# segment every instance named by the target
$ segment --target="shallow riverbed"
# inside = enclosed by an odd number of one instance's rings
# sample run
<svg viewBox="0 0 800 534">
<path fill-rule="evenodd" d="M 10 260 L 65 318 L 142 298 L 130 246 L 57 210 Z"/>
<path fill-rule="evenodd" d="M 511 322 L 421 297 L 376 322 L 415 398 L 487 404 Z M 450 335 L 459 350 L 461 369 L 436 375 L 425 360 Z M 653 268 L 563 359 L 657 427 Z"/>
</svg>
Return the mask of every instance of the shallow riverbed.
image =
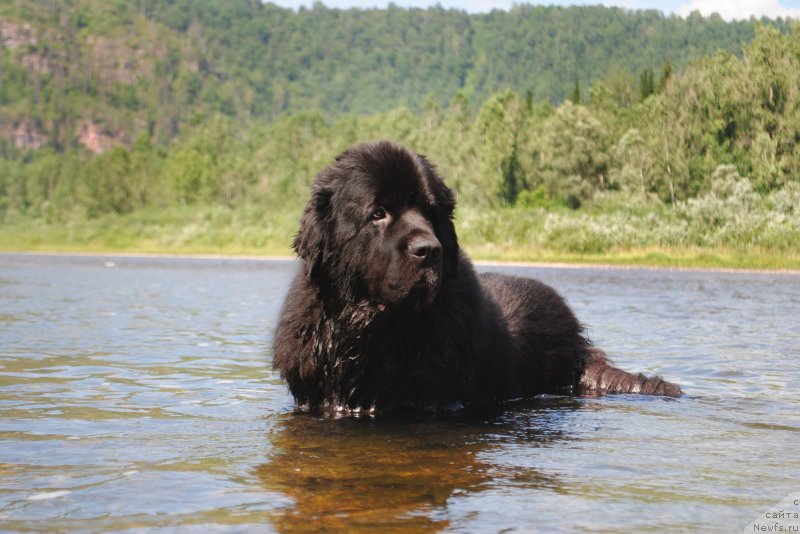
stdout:
<svg viewBox="0 0 800 534">
<path fill-rule="evenodd" d="M 746 525 L 800 487 L 800 276 L 788 274 L 745 274 L 651 270 L 490 267 L 495 270 L 539 278 L 559 289 L 590 329 L 591 336 L 623 369 L 659 373 L 682 385 L 686 394 L 680 399 L 623 396 L 583 399 L 549 397 L 505 405 L 490 412 L 457 416 L 324 420 L 293 414 L 289 391 L 271 371 L 271 339 L 280 306 L 296 264 L 290 261 L 13 255 L 0 255 L 0 530 L 83 531 L 167 528 L 171 531 L 323 531 L 341 527 L 366 531 L 566 531 L 741 532 Z"/>
</svg>

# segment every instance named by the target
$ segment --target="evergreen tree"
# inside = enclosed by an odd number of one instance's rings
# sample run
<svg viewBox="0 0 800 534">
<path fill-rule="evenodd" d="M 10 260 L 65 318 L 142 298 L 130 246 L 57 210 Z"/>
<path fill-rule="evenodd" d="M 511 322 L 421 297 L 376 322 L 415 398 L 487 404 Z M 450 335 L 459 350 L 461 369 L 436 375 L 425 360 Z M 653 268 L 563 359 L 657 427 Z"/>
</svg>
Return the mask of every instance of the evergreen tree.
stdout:
<svg viewBox="0 0 800 534">
<path fill-rule="evenodd" d="M 582 104 L 582 100 L 580 86 L 578 81 L 576 79 L 574 87 L 569 99 L 573 104 L 578 105 Z"/>
<path fill-rule="evenodd" d="M 656 92 L 661 93 L 665 90 L 667 83 L 672 76 L 672 68 L 671 64 L 668 59 L 665 59 L 664 63 L 663 63 L 661 72 L 656 89 Z"/>
<path fill-rule="evenodd" d="M 642 72 L 640 76 L 639 85 L 640 101 L 643 101 L 655 92 L 655 83 L 653 70 L 647 66 Z"/>
</svg>

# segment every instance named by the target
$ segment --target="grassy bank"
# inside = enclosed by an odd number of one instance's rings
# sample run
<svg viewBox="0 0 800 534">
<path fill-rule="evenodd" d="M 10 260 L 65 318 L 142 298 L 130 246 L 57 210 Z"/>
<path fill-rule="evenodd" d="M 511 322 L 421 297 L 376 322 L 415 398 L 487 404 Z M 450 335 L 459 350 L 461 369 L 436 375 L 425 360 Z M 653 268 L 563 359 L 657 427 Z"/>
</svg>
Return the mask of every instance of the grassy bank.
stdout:
<svg viewBox="0 0 800 534">
<path fill-rule="evenodd" d="M 750 254 L 726 249 L 659 248 L 637 249 L 622 249 L 592 254 L 574 254 L 545 250 L 528 250 L 488 245 L 471 246 L 467 243 L 466 247 L 473 259 L 487 261 L 556 264 L 631 266 L 690 269 L 755 270 L 782 271 L 800 271 L 800 255 L 789 256 L 764 252 L 754 252 Z"/>
<path fill-rule="evenodd" d="M 590 214 L 553 210 L 519 208 L 490 211 L 459 210 L 456 222 L 462 246 L 476 260 L 657 266 L 661 267 L 800 270 L 800 252 L 790 252 L 781 244 L 796 242 L 797 237 L 783 227 L 772 237 L 766 224 L 746 220 L 743 227 L 759 234 L 761 243 L 754 239 L 741 246 L 702 244 L 714 238 L 723 244 L 731 233 L 741 238 L 740 231 L 728 227 L 695 234 L 690 224 L 682 223 L 678 214 L 649 212 L 640 216 L 610 212 Z M 0 250 L 78 253 L 151 253 L 285 256 L 293 254 L 290 246 L 299 218 L 299 209 L 271 213 L 253 206 L 234 210 L 222 207 L 186 207 L 163 210 L 142 210 L 126 215 L 109 215 L 96 219 L 82 219 L 52 223 L 39 219 L 21 219 L 0 225 Z"/>
</svg>

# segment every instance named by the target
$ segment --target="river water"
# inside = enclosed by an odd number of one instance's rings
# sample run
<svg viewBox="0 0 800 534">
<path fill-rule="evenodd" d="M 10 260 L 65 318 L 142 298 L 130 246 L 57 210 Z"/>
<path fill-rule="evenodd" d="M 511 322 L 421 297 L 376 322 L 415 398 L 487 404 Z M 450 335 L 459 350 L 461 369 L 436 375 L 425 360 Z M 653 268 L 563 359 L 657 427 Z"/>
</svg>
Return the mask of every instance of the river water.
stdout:
<svg viewBox="0 0 800 534">
<path fill-rule="evenodd" d="M 558 288 L 589 328 L 591 336 L 625 370 L 659 373 L 684 387 L 681 399 L 617 396 L 601 398 L 537 398 L 470 415 L 321 420 L 292 413 L 292 400 L 284 384 L 271 371 L 270 345 L 279 309 L 296 265 L 290 261 L 13 255 L 0 255 L 0 531 L 168 530 L 181 532 L 328 531 L 568 532 L 573 531 L 738 532 L 792 492 L 800 491 L 800 276 L 788 274 L 689 272 L 654 270 L 479 267 L 538 278 Z"/>
</svg>

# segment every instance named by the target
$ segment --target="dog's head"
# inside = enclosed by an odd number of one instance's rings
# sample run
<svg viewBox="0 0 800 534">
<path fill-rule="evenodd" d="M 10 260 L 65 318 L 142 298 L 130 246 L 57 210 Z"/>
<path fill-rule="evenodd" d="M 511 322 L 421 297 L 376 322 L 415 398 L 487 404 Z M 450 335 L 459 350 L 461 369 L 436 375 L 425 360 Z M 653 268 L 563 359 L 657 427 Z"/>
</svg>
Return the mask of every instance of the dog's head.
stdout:
<svg viewBox="0 0 800 534">
<path fill-rule="evenodd" d="M 459 250 L 452 219 L 455 202 L 454 196 L 424 156 L 415 154 L 393 143 L 383 141 L 351 147 L 318 175 L 312 187 L 311 196 L 301 220 L 300 230 L 294 242 L 295 249 L 305 263 L 308 276 L 332 297 L 349 301 L 368 300 L 382 309 L 402 305 L 417 309 L 430 305 L 435 299 L 444 277 L 455 277 Z"/>
</svg>

